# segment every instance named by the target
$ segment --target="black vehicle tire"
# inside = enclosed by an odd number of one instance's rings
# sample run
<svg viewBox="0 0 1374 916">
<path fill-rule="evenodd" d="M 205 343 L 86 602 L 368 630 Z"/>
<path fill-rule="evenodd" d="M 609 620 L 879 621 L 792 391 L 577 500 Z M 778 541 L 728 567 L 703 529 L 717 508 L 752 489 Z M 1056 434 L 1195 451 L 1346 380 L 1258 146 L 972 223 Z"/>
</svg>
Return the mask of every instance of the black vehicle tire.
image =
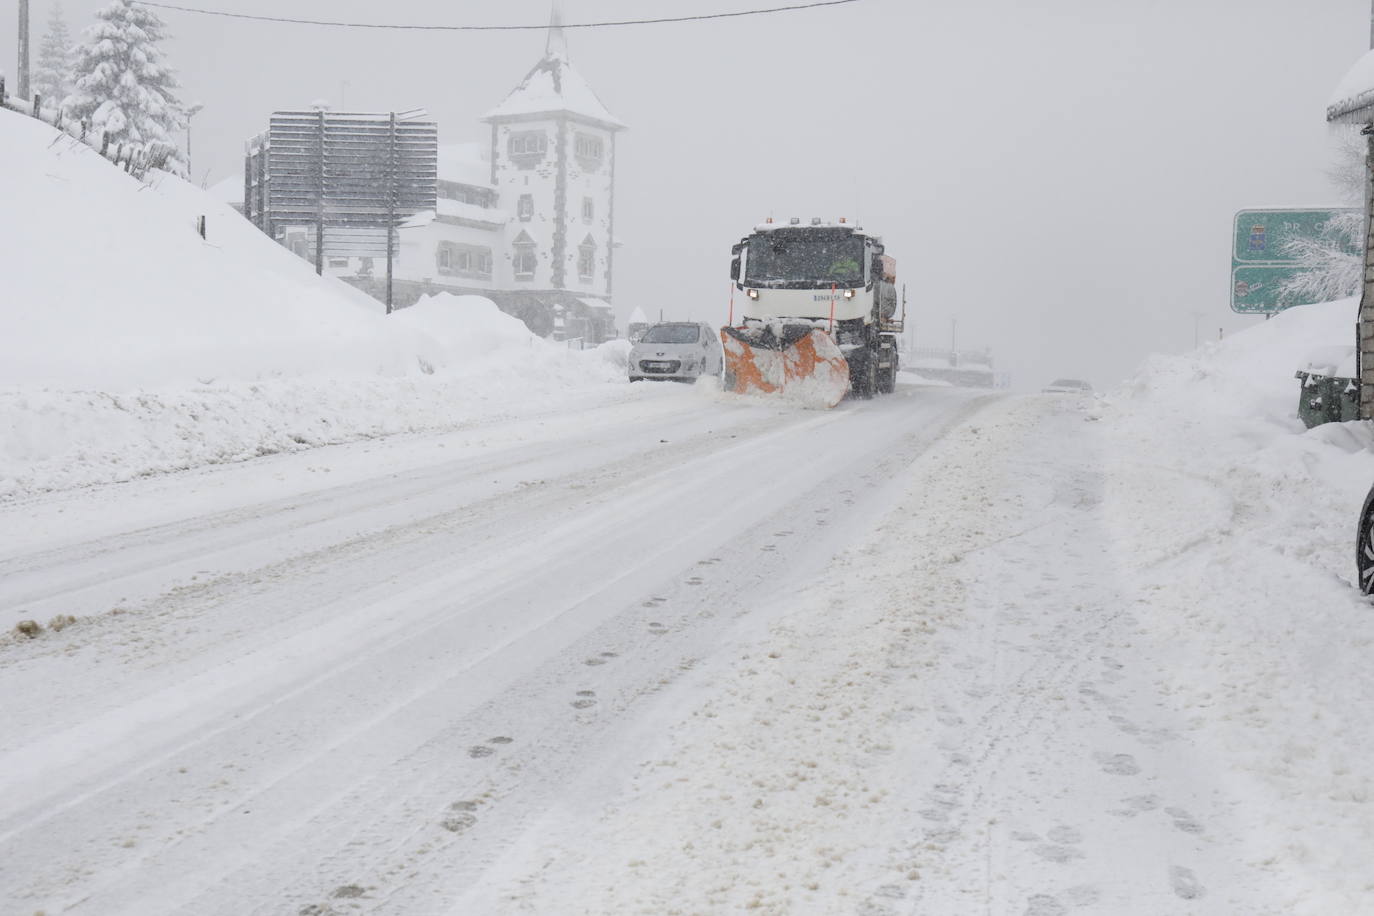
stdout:
<svg viewBox="0 0 1374 916">
<path fill-rule="evenodd" d="M 875 356 L 872 351 L 868 351 L 866 354 L 857 376 L 854 381 L 855 394 L 859 397 L 865 399 L 872 399 L 878 391 L 879 377 Z"/>
<path fill-rule="evenodd" d="M 1362 594 L 1374 596 L 1374 487 L 1364 501 L 1357 528 L 1356 558 L 1358 577 L 1358 585 Z"/>
<path fill-rule="evenodd" d="M 879 391 L 884 394 L 891 394 L 895 392 L 898 356 L 895 349 L 886 349 L 885 353 L 889 362 L 888 368 L 881 370 L 879 380 Z"/>
</svg>

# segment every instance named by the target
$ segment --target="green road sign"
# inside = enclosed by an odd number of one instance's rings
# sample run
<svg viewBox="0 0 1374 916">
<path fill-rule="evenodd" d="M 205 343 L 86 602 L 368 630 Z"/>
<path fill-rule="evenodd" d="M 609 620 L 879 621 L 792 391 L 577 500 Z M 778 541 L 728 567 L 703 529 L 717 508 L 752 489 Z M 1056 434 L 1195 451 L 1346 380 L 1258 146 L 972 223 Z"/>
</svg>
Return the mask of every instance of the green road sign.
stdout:
<svg viewBox="0 0 1374 916">
<path fill-rule="evenodd" d="M 1280 288 L 1284 281 L 1299 274 L 1303 269 L 1286 250 L 1290 241 L 1303 238 L 1317 239 L 1322 237 L 1330 221 L 1338 215 L 1355 211 L 1338 208 L 1290 208 L 1292 209 L 1244 210 L 1237 212 L 1234 220 L 1231 307 L 1233 311 L 1241 313 L 1272 313 L 1303 303 L 1280 299 Z"/>
<path fill-rule="evenodd" d="M 1291 263 L 1293 258 L 1285 252 L 1287 243 L 1296 238 L 1319 238 L 1332 218 L 1346 211 L 1341 209 L 1277 209 L 1273 210 L 1241 210 L 1235 216 L 1233 260 L 1242 263 Z"/>
<path fill-rule="evenodd" d="M 1231 309 L 1239 313 L 1267 313 L 1276 312 L 1295 305 L 1304 304 L 1294 301 L 1280 301 L 1280 291 L 1282 283 L 1301 272 L 1303 268 L 1293 265 L 1235 265 L 1232 271 Z"/>
</svg>

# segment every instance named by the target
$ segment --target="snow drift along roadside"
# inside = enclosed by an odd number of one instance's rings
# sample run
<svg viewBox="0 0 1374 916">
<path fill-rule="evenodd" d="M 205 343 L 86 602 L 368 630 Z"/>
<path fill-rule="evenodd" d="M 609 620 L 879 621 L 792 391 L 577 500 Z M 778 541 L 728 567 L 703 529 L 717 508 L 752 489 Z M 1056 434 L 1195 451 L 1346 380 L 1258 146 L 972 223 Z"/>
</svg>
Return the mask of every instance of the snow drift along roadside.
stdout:
<svg viewBox="0 0 1374 916">
<path fill-rule="evenodd" d="M 1226 341 L 1183 356 L 1155 357 L 1099 411 L 1114 446 L 1105 502 L 1123 566 L 1136 569 L 1143 598 L 1142 637 L 1170 651 L 1175 661 L 1160 676 L 1175 704 L 1189 715 L 1192 739 L 1207 749 L 1247 802 L 1242 811 L 1255 861 L 1287 890 L 1275 911 L 1300 914 L 1352 913 L 1367 908 L 1374 882 L 1367 851 L 1374 847 L 1374 775 L 1361 763 L 1374 755 L 1374 719 L 1367 699 L 1374 694 L 1374 612 L 1354 587 L 1355 526 L 1362 501 L 1374 478 L 1374 437 L 1367 422 L 1329 424 L 1306 431 L 1296 417 L 1299 383 L 1292 374 L 1317 347 L 1352 341 L 1358 303 L 1348 300 L 1293 309 Z"/>
<path fill-rule="evenodd" d="M 537 338 L 485 298 L 438 296 L 388 318 L 379 303 L 336 279 L 317 277 L 307 265 L 211 196 L 174 177 L 158 174 L 147 185 L 137 182 L 83 145 L 37 120 L 0 110 L 6 169 L 0 172 L 0 198 L 17 218 L 0 222 L 0 243 L 11 256 L 0 284 L 6 306 L 0 313 L 0 499 L 35 491 L 86 485 L 362 437 L 452 426 L 495 414 L 549 408 L 580 388 L 618 378 L 613 354 L 573 353 Z M 194 230 L 201 215 L 209 222 L 206 241 Z"/>
</svg>

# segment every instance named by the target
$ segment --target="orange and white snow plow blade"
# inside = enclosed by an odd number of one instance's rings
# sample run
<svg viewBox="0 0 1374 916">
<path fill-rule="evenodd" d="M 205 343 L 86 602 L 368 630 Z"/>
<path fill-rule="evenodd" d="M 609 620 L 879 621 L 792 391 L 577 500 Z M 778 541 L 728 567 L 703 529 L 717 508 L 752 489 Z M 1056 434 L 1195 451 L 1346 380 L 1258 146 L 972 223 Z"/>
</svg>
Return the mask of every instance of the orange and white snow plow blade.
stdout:
<svg viewBox="0 0 1374 916">
<path fill-rule="evenodd" d="M 724 389 L 736 393 L 774 396 L 805 407 L 829 409 L 841 401 L 849 388 L 849 367 L 838 346 L 828 334 L 808 324 L 770 324 L 757 327 L 727 327 L 720 329 L 725 358 Z"/>
</svg>

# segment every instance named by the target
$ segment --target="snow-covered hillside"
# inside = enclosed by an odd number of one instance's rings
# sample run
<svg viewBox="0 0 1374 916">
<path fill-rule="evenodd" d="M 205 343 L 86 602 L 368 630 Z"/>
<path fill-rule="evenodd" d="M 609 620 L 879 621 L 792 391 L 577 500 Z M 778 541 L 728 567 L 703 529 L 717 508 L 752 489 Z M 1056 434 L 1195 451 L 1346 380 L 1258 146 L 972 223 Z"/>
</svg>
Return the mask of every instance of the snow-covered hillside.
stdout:
<svg viewBox="0 0 1374 916">
<path fill-rule="evenodd" d="M 617 376 L 617 351 L 572 354 L 536 338 L 484 299 L 441 296 L 387 318 L 379 303 L 337 280 L 316 277 L 308 265 L 271 241 L 227 206 L 179 179 L 159 174 L 146 185 L 133 180 L 87 147 L 38 121 L 0 110 L 5 166 L 0 172 L 0 198 L 11 217 L 0 222 L 0 244 L 6 252 L 5 307 L 0 313 L 0 423 L 6 431 L 0 454 L 0 495 L 94 483 L 353 438 L 412 430 L 446 428 L 528 400 L 546 404 Z M 208 237 L 203 242 L 195 230 L 198 217 L 207 217 Z"/>
</svg>

